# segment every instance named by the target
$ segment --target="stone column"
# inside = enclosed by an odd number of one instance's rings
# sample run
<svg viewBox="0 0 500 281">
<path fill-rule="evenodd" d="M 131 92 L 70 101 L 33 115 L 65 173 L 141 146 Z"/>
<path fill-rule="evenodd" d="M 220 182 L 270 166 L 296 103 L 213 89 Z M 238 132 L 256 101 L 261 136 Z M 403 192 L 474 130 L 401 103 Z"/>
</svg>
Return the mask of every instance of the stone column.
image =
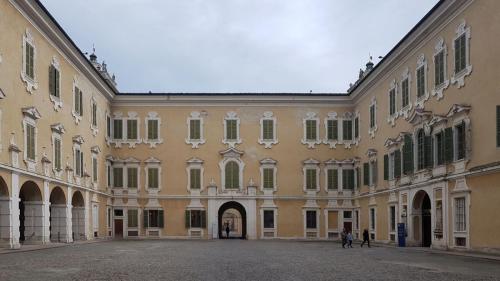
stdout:
<svg viewBox="0 0 500 281">
<path fill-rule="evenodd" d="M 73 242 L 73 237 L 72 232 L 73 234 L 72 227 L 72 187 L 67 186 L 67 197 L 66 216 L 66 233 L 67 241 L 65 242 L 69 243 Z"/>
<path fill-rule="evenodd" d="M 16 249 L 20 248 L 20 240 L 19 242 L 20 234 L 19 229 L 20 225 L 19 218 L 19 200 L 20 202 L 19 195 L 20 190 L 19 183 L 19 176 L 16 172 L 12 172 L 11 177 L 11 196 L 9 204 L 10 204 L 10 246 L 12 249 Z"/>
<path fill-rule="evenodd" d="M 42 243 L 45 244 L 50 243 L 50 201 L 49 182 L 45 180 L 43 182 L 43 194 L 42 215 L 43 215 L 42 222 Z"/>
<path fill-rule="evenodd" d="M 86 240 L 92 239 L 90 238 L 92 237 L 90 234 L 91 231 L 90 228 L 91 225 L 89 221 L 90 217 L 89 213 L 90 209 L 90 200 L 89 191 L 86 190 L 84 193 L 84 208 L 85 206 L 84 213 L 84 231 Z"/>
<path fill-rule="evenodd" d="M 217 239 L 218 237 L 218 214 L 216 206 L 216 202 L 215 198 L 217 194 L 217 186 L 215 185 L 215 181 L 212 179 L 208 187 L 207 186 L 209 198 L 208 200 L 207 217 L 207 227 L 208 235 L 209 239 Z"/>
<path fill-rule="evenodd" d="M 257 218 L 256 216 L 257 212 L 256 205 L 256 201 L 255 197 L 257 192 L 257 187 L 253 184 L 253 180 L 251 178 L 250 181 L 248 188 L 247 186 L 248 196 L 252 198 L 247 199 L 247 236 L 249 240 L 257 239 Z"/>
</svg>

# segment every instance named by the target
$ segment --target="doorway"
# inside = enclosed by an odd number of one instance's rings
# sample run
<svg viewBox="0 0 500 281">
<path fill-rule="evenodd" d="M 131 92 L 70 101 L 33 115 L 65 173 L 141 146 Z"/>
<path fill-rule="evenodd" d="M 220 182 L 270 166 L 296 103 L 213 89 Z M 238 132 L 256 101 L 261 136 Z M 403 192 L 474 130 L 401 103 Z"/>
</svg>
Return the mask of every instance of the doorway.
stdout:
<svg viewBox="0 0 500 281">
<path fill-rule="evenodd" d="M 115 219 L 114 222 L 114 227 L 115 225 L 114 231 L 115 237 L 113 238 L 118 239 L 123 238 L 123 219 Z"/>
<path fill-rule="evenodd" d="M 247 226 L 246 217 L 246 212 L 244 207 L 240 203 L 233 201 L 224 203 L 219 209 L 218 214 L 218 236 L 220 240 L 224 238 L 228 239 L 232 238 L 241 239 L 246 239 Z M 227 235 L 226 229 L 229 229 L 229 235 Z"/>
<path fill-rule="evenodd" d="M 420 190 L 416 194 L 413 201 L 413 222 L 414 230 L 413 230 L 415 241 L 420 244 L 421 247 L 430 247 L 432 243 L 432 230 L 431 207 L 431 201 L 429 196 L 426 191 Z"/>
</svg>

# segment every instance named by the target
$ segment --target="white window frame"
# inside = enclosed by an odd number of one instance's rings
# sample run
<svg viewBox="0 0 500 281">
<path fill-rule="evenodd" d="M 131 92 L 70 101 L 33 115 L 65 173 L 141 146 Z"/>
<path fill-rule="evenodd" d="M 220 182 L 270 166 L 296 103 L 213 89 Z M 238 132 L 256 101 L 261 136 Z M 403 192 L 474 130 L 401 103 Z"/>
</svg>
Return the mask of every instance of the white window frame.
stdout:
<svg viewBox="0 0 500 281">
<path fill-rule="evenodd" d="M 451 219 L 452 227 L 452 243 L 453 247 L 460 248 L 470 248 L 470 189 L 467 185 L 465 178 L 458 178 L 456 181 L 455 186 L 451 193 L 452 193 L 451 198 L 452 210 L 451 214 L 452 220 Z M 465 231 L 460 231 L 456 230 L 456 203 L 455 198 L 465 198 Z M 466 238 L 466 247 L 456 245 L 456 238 Z"/>
<path fill-rule="evenodd" d="M 444 90 L 448 88 L 450 84 L 450 80 L 448 79 L 447 58 L 447 46 L 443 38 L 441 36 L 436 43 L 435 48 L 434 46 L 433 62 L 435 67 L 436 61 L 436 56 L 443 52 L 443 60 L 444 76 L 444 80 L 440 85 L 436 85 L 434 80 L 433 84 L 434 86 L 431 94 L 436 97 L 438 101 L 442 99 Z M 435 68 L 434 66 L 434 78 L 435 80 Z"/>
<path fill-rule="evenodd" d="M 391 203 L 387 206 L 388 224 L 388 241 L 392 242 L 391 241 L 391 235 L 394 235 L 395 237 L 394 243 L 395 242 L 397 242 L 398 236 L 397 238 L 398 224 L 398 207 L 397 203 Z M 391 207 L 395 207 L 393 208 L 395 209 L 394 216 L 395 227 L 394 232 L 391 228 Z"/>
<path fill-rule="evenodd" d="M 340 136 L 341 134 L 339 129 L 340 125 L 339 126 L 340 121 L 338 119 L 338 114 L 335 112 L 328 112 L 327 117 L 324 119 L 325 135 L 323 142 L 325 144 L 329 145 L 329 148 L 336 148 L 336 146 L 339 142 Z M 329 140 L 328 137 L 328 123 L 329 121 L 333 121 L 336 120 L 337 122 L 337 139 L 335 140 Z M 353 126 L 354 128 L 354 124 L 353 122 Z M 354 133 L 353 136 L 354 138 Z"/>
<path fill-rule="evenodd" d="M 219 152 L 223 155 L 223 159 L 219 162 L 219 166 L 221 173 L 221 181 L 222 191 L 239 191 L 243 190 L 244 186 L 243 185 L 243 177 L 245 164 L 240 158 L 243 153 L 244 152 L 239 151 L 234 148 L 230 148 L 222 152 Z M 233 161 L 237 163 L 239 167 L 239 188 L 238 190 L 234 189 L 228 189 L 226 190 L 225 174 L 225 170 L 226 164 L 231 161 Z"/>
<path fill-rule="evenodd" d="M 369 223 L 369 230 L 370 240 L 376 240 L 377 236 L 377 207 L 375 206 L 371 206 L 367 209 L 369 210 L 369 217 L 368 215 Z M 373 219 L 374 225 L 372 225 L 371 210 L 374 210 L 374 221 Z M 373 235 L 373 239 L 372 239 L 372 235 Z"/>
<path fill-rule="evenodd" d="M 123 173 L 124 177 L 123 184 L 125 189 L 127 189 L 129 193 L 136 193 L 139 191 L 140 187 L 140 162 L 137 158 L 130 157 L 126 159 L 125 160 Z M 132 168 L 137 170 L 137 180 L 136 187 L 129 187 L 128 182 L 128 168 Z"/>
<path fill-rule="evenodd" d="M 151 157 L 144 161 L 145 163 L 145 168 L 144 166 L 146 178 L 145 179 L 145 190 L 150 194 L 155 194 L 160 193 L 158 192 L 162 190 L 162 172 L 161 161 L 153 157 Z M 149 188 L 149 168 L 158 168 L 158 188 Z"/>
<path fill-rule="evenodd" d="M 52 58 L 51 64 L 59 73 L 59 86 L 58 84 L 59 90 L 59 97 L 56 97 L 49 93 L 49 97 L 50 101 L 54 104 L 54 109 L 56 112 L 60 109 L 62 109 L 63 105 L 62 96 L 61 98 L 62 93 L 61 82 L 62 78 L 60 64 L 58 58 L 54 55 Z"/>
<path fill-rule="evenodd" d="M 451 84 L 457 84 L 458 89 L 465 85 L 465 77 L 470 75 L 472 71 L 472 66 L 470 63 L 470 40 L 471 36 L 470 31 L 470 26 L 466 24 L 465 18 L 461 22 L 455 32 L 455 36 L 454 36 L 452 45 L 453 49 L 453 57 L 455 54 L 455 41 L 461 36 L 465 34 L 466 44 L 465 42 L 466 48 L 466 68 L 459 73 L 455 73 L 455 66 L 454 64 L 451 79 Z M 453 58 L 453 64 L 456 62 Z"/>
<path fill-rule="evenodd" d="M 71 112 L 72 115 L 75 120 L 75 124 L 77 124 L 77 125 L 81 122 L 82 118 L 82 117 L 81 113 L 77 113 L 75 110 L 75 102 L 76 104 L 75 95 L 75 88 L 78 88 L 80 91 L 82 95 L 82 104 L 83 102 L 83 92 L 81 88 L 80 89 L 79 81 L 78 77 L 75 75 L 73 79 L 72 92 L 72 100 L 73 100 Z M 81 105 L 82 107 L 83 109 L 83 105 Z"/>
<path fill-rule="evenodd" d="M 303 176 L 303 191 L 306 193 L 318 193 L 320 190 L 320 162 L 317 160 L 311 158 L 304 161 L 303 162 L 303 170 L 302 168 Z M 316 172 L 316 188 L 314 189 L 307 189 L 307 170 L 308 170 L 313 168 Z"/>
<path fill-rule="evenodd" d="M 278 143 L 277 132 L 277 120 L 272 111 L 266 111 L 260 119 L 260 136 L 258 140 L 258 143 L 262 145 L 267 149 L 272 148 L 272 145 L 274 145 Z M 273 125 L 273 139 L 264 139 L 264 120 L 268 120 L 272 121 Z"/>
<path fill-rule="evenodd" d="M 56 124 L 51 125 L 52 134 L 51 141 L 53 161 L 52 169 L 54 174 L 57 179 L 61 179 L 62 175 L 64 171 L 63 162 L 63 147 L 62 136 L 65 132 L 65 130 L 64 126 L 60 123 L 56 123 Z M 55 164 L 56 166 L 56 160 L 55 141 L 56 139 L 60 141 L 60 146 L 61 144 L 60 151 L 60 161 L 61 165 L 60 170 L 57 170 Z"/>
<path fill-rule="evenodd" d="M 223 125 L 224 129 L 223 136 L 224 136 L 222 142 L 224 144 L 229 145 L 230 148 L 235 148 L 236 145 L 242 143 L 242 141 L 240 133 L 240 121 L 241 121 L 236 112 L 232 111 L 228 112 L 227 112 L 223 120 Z M 235 140 L 228 140 L 227 137 L 227 122 L 225 122 L 229 120 L 236 120 L 236 124 L 237 139 Z"/>
<path fill-rule="evenodd" d="M 320 120 L 316 113 L 314 112 L 307 112 L 305 118 L 303 118 L 303 137 L 301 143 L 305 145 L 310 149 L 316 148 L 315 147 L 315 145 L 318 145 L 322 143 L 319 133 L 320 133 L 319 128 L 320 124 Z M 307 121 L 308 121 L 311 120 L 316 121 L 316 139 L 314 140 L 308 140 L 307 137 Z"/>
<path fill-rule="evenodd" d="M 111 118 L 111 141 L 115 146 L 115 148 L 121 148 L 122 144 L 127 142 L 126 141 L 126 121 L 125 123 L 126 118 L 124 117 L 122 112 L 114 112 L 113 114 L 113 118 Z M 115 120 L 121 120 L 122 124 L 121 137 L 120 139 L 115 138 L 114 126 Z"/>
<path fill-rule="evenodd" d="M 187 119 L 187 136 L 185 140 L 186 144 L 191 144 L 192 148 L 195 149 L 200 148 L 198 147 L 206 142 L 204 135 L 204 118 L 203 118 L 201 113 L 197 111 L 193 111 Z M 191 124 L 191 120 L 199 120 L 200 126 L 200 139 L 191 139 L 190 136 Z"/>
<path fill-rule="evenodd" d="M 145 119 L 145 136 L 143 142 L 143 143 L 148 144 L 149 144 L 150 148 L 155 148 L 158 144 L 162 144 L 164 140 L 161 136 L 161 130 L 162 122 L 161 118 L 157 112 L 148 112 L 148 113 Z M 151 120 L 157 120 L 158 122 L 158 129 L 157 127 L 158 135 L 158 139 L 154 140 L 149 140 L 148 137 L 148 121 Z"/>
<path fill-rule="evenodd" d="M 23 152 L 24 157 L 24 161 L 29 171 L 36 171 L 36 164 L 38 161 L 38 155 L 37 157 L 38 151 L 37 147 L 38 145 L 38 129 L 36 125 L 37 121 L 41 116 L 38 110 L 34 106 L 22 108 L 22 112 L 24 116 L 22 121 L 23 131 L 24 153 Z M 35 153 L 35 159 L 28 159 L 27 142 L 27 125 L 30 125 L 34 127 L 34 141 L 35 145 L 34 149 Z"/>
<path fill-rule="evenodd" d="M 377 102 L 375 96 L 373 96 L 370 103 L 368 113 L 369 118 L 368 119 L 369 122 L 368 127 L 368 133 L 371 138 L 373 138 L 375 137 L 375 133 L 378 129 L 377 120 Z M 370 112 L 372 107 L 374 107 L 374 125 L 372 128 L 371 123 L 371 114 Z"/>
<path fill-rule="evenodd" d="M 429 99 L 428 84 L 428 68 L 427 61 L 424 54 L 420 54 L 417 58 L 417 62 L 415 72 L 415 76 L 416 80 L 415 85 L 416 99 L 414 104 L 416 108 L 417 107 L 424 108 L 424 103 Z M 419 97 L 418 96 L 418 70 L 422 68 L 423 68 L 424 76 L 424 92 L 423 96 Z"/>
<path fill-rule="evenodd" d="M 330 193 L 335 193 L 341 191 L 342 191 L 342 186 L 341 171 L 339 161 L 338 161 L 334 159 L 330 159 L 323 164 L 325 164 L 324 169 L 324 188 L 325 192 Z M 328 170 L 337 170 L 337 190 L 332 189 L 332 190 L 328 189 Z"/>
<path fill-rule="evenodd" d="M 401 96 L 401 108 L 399 114 L 399 115 L 404 117 L 406 119 L 409 115 L 413 107 L 413 103 L 411 98 L 411 94 L 412 84 L 411 86 L 412 79 L 409 68 L 407 66 L 407 69 L 406 67 L 401 75 L 401 80 L 399 84 Z M 407 105 L 403 107 L 403 83 L 406 79 L 408 82 L 408 103 Z"/>
<path fill-rule="evenodd" d="M 98 106 L 97 101 L 94 96 L 91 98 L 90 109 L 90 128 L 93 136 L 96 136 L 98 133 L 99 132 L 98 125 L 99 115 L 98 117 L 99 110 Z M 97 119 L 95 121 L 94 119 L 94 107 L 95 105 L 96 114 L 95 118 Z M 94 120 L 96 124 L 94 126 Z"/>
<path fill-rule="evenodd" d="M 99 147 L 97 146 L 93 146 L 91 149 L 91 157 L 92 163 L 91 161 L 92 174 L 92 178 L 91 183 L 92 181 L 93 188 L 97 188 L 97 187 L 99 180 L 99 162 L 98 155 L 100 152 L 101 151 Z M 96 166 L 97 164 L 96 170 L 96 174 L 94 175 L 94 169 L 93 164 L 94 158 L 96 161 Z M 94 182 L 94 176 L 96 177 L 96 180 Z"/>
<path fill-rule="evenodd" d="M 109 146 L 112 141 L 113 135 L 113 120 L 110 115 L 108 111 L 107 110 L 105 114 L 106 120 L 106 133 L 105 137 L 106 145 L 108 145 Z M 109 127 L 108 124 L 108 119 L 109 121 Z"/>
<path fill-rule="evenodd" d="M 201 193 L 204 189 L 203 176 L 204 178 L 204 169 L 203 165 L 204 161 L 198 158 L 194 157 L 187 160 L 186 174 L 187 172 L 187 191 L 191 193 Z M 200 171 L 200 189 L 191 189 L 191 170 L 193 169 L 199 169 Z"/>
<path fill-rule="evenodd" d="M 278 191 L 277 190 L 277 166 L 276 168 L 277 161 L 271 158 L 266 158 L 260 161 L 261 188 L 261 191 L 264 192 L 268 190 L 272 190 L 274 192 Z M 272 169 L 273 171 L 273 187 L 272 189 L 264 188 L 264 169 Z"/>
<path fill-rule="evenodd" d="M 308 208 L 303 208 L 303 223 L 304 237 L 305 239 L 309 238 L 306 233 L 315 232 L 316 236 L 315 238 L 318 238 L 319 236 L 320 224 L 320 209 L 318 208 L 314 208 L 306 207 Z M 307 211 L 315 211 L 316 213 L 316 228 L 307 228 Z"/>
<path fill-rule="evenodd" d="M 124 161 L 119 159 L 115 159 L 111 167 L 111 173 L 112 177 L 111 180 L 112 184 L 112 188 L 116 190 L 117 189 L 124 189 L 126 185 L 125 170 L 125 165 Z M 115 186 L 115 182 L 114 169 L 116 168 L 121 168 L 122 170 L 122 186 L 120 187 Z"/>
<path fill-rule="evenodd" d="M 278 211 L 277 207 L 263 207 L 260 209 L 261 223 L 261 239 L 269 239 L 276 238 L 277 236 L 277 227 Z M 273 228 L 265 228 L 264 225 L 264 212 L 266 211 L 272 211 L 274 216 L 273 221 Z M 265 233 L 270 233 L 274 234 L 270 237 L 271 236 L 266 236 Z"/>
<path fill-rule="evenodd" d="M 393 127 L 395 126 L 395 122 L 398 117 L 399 117 L 398 102 L 398 89 L 396 79 L 393 79 L 390 84 L 388 92 L 388 108 L 387 112 L 388 112 L 387 122 Z M 394 91 L 394 104 L 395 110 L 393 114 L 392 115 L 390 111 L 391 103 L 391 92 Z"/>
<path fill-rule="evenodd" d="M 37 51 L 34 39 L 30 29 L 26 28 L 24 35 L 23 33 L 22 56 L 22 60 L 21 77 L 22 81 L 26 84 L 26 89 L 29 94 L 33 94 L 34 90 L 38 89 L 38 84 L 36 72 Z M 33 75 L 33 79 L 28 76 L 26 71 L 26 45 L 28 42 L 33 48 L 33 70 L 34 68 Z"/>
<path fill-rule="evenodd" d="M 85 174 L 85 170 L 82 164 L 82 161 L 85 165 L 85 161 L 84 160 L 83 162 L 81 158 L 83 155 L 82 147 L 83 143 L 83 138 L 80 137 L 82 136 L 78 136 L 73 138 L 73 168 L 74 172 L 73 174 L 76 179 L 77 183 L 83 178 Z M 76 154 L 77 150 L 79 151 L 80 155 L 80 166 L 81 171 L 79 171 L 75 168 L 77 168 L 77 161 Z"/>
<path fill-rule="evenodd" d="M 136 148 L 136 145 L 142 143 L 142 139 L 140 137 L 140 121 L 137 112 L 127 112 L 127 117 L 123 118 L 123 125 L 122 123 L 123 129 L 123 133 L 124 143 L 128 144 L 128 148 Z M 136 134 L 137 138 L 135 139 L 128 139 L 128 121 L 131 120 L 135 120 L 137 125 L 137 130 Z"/>
<path fill-rule="evenodd" d="M 345 149 L 350 149 L 352 145 L 354 145 L 358 146 L 359 144 L 359 135 L 357 139 L 355 136 L 355 119 L 357 115 L 350 112 L 345 112 L 343 116 L 338 118 L 338 126 L 337 124 L 338 130 L 338 144 L 344 144 Z M 343 127 L 345 119 L 351 121 L 352 128 L 351 132 L 351 136 L 352 136 L 351 140 L 344 140 Z"/>
</svg>

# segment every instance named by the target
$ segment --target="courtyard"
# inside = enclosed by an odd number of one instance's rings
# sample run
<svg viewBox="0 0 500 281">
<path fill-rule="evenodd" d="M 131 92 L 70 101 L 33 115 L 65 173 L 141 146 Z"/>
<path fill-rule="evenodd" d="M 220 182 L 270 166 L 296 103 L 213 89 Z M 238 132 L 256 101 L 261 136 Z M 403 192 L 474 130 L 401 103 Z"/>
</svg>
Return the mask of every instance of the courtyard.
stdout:
<svg viewBox="0 0 500 281">
<path fill-rule="evenodd" d="M 491 260 L 434 253 L 412 249 L 388 248 L 384 247 L 360 248 L 358 243 L 351 249 L 342 249 L 339 243 L 322 242 L 272 241 L 222 240 L 202 241 L 198 240 L 147 240 L 143 241 L 114 241 L 85 244 L 75 244 L 70 246 L 25 252 L 0 254 L 0 281 L 13 280 L 500 280 L 500 262 Z"/>
</svg>

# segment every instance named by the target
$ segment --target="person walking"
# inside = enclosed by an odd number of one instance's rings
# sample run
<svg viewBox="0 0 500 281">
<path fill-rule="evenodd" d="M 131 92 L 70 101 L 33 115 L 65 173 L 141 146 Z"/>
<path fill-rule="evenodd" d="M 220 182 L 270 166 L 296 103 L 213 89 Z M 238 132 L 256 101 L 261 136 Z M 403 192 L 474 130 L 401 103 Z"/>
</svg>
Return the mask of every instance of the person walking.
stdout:
<svg viewBox="0 0 500 281">
<path fill-rule="evenodd" d="M 349 231 L 347 235 L 347 244 L 348 248 L 352 248 L 353 237 L 351 231 Z"/>
<path fill-rule="evenodd" d="M 361 243 L 361 247 L 364 247 L 362 246 L 366 243 L 365 242 L 367 243 L 369 248 L 370 248 L 369 233 L 367 229 L 364 229 L 363 234 L 363 242 Z"/>
<path fill-rule="evenodd" d="M 226 224 L 226 229 L 225 227 L 226 234 L 226 238 L 229 239 L 229 235 L 230 231 L 229 224 Z"/>
<path fill-rule="evenodd" d="M 342 247 L 345 248 L 345 246 L 347 243 L 347 236 L 346 229 L 344 228 L 341 233 Z"/>
</svg>

